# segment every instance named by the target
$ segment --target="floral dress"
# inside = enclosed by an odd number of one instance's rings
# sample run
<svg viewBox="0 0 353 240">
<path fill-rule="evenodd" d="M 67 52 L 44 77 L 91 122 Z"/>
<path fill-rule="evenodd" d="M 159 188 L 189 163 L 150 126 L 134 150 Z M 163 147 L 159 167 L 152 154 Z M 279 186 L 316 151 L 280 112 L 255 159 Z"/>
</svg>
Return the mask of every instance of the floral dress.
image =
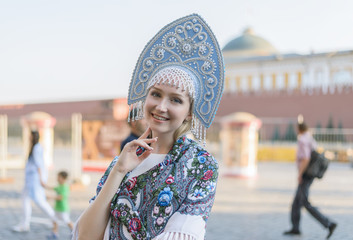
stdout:
<svg viewBox="0 0 353 240">
<path fill-rule="evenodd" d="M 170 151 L 165 157 L 163 161 L 141 174 L 135 177 L 129 178 L 130 173 L 126 174 L 123 180 L 111 202 L 110 209 L 110 214 L 109 239 L 166 239 L 168 234 L 164 230 L 169 229 L 169 233 L 182 234 L 186 224 L 180 224 L 180 220 L 192 219 L 188 222 L 193 222 L 193 217 L 200 219 L 202 223 L 198 225 L 205 228 L 215 197 L 215 192 L 218 174 L 218 165 L 215 159 L 196 142 L 182 135 L 175 143 Z M 104 184 L 111 170 L 118 160 L 117 156 L 112 162 L 98 184 L 97 191 L 97 196 Z M 168 224 L 169 220 L 174 221 L 173 224 Z M 138 154 L 142 153 L 143 149 L 139 149 Z M 181 225 L 180 230 L 177 225 Z M 164 235 L 166 238 L 160 238 Z M 94 196 L 91 201 L 95 199 Z M 196 237 L 189 239 L 196 239 Z"/>
</svg>

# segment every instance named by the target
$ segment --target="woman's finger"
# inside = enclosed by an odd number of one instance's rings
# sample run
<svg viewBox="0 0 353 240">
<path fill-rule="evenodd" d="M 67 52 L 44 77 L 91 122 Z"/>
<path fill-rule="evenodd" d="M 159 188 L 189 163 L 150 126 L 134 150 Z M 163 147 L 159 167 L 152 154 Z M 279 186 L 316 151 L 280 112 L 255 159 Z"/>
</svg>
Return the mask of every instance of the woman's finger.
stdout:
<svg viewBox="0 0 353 240">
<path fill-rule="evenodd" d="M 148 136 L 151 132 L 151 130 L 149 126 L 146 130 L 138 139 L 144 139 L 148 137 Z"/>
<path fill-rule="evenodd" d="M 141 139 L 143 141 L 147 143 L 148 144 L 155 142 L 158 140 L 158 137 L 153 138 Z"/>
<path fill-rule="evenodd" d="M 153 150 L 154 149 L 147 144 L 149 144 L 153 142 L 156 142 L 157 140 L 157 138 L 153 138 L 151 139 L 137 139 L 132 141 L 127 144 L 126 144 L 129 148 L 131 150 L 136 149 L 138 147 L 142 147 L 149 150 Z"/>
</svg>

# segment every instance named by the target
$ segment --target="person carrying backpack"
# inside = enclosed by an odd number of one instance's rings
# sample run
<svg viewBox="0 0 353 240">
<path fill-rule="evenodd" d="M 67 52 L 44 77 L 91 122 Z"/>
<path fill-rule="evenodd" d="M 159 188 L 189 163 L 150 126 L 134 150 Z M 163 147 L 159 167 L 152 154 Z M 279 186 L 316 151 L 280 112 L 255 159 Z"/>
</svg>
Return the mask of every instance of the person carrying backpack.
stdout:
<svg viewBox="0 0 353 240">
<path fill-rule="evenodd" d="M 298 124 L 297 149 L 297 153 L 296 162 L 298 170 L 298 185 L 296 193 L 292 204 L 291 213 L 291 219 L 292 227 L 290 230 L 283 233 L 285 235 L 301 235 L 300 228 L 301 208 L 304 206 L 311 215 L 326 228 L 328 229 L 327 239 L 329 239 L 333 233 L 337 226 L 337 224 L 322 214 L 316 207 L 312 206 L 308 199 L 309 197 L 309 190 L 312 183 L 313 183 L 314 177 L 306 174 L 305 171 L 309 164 L 312 150 L 316 149 L 316 142 L 309 131 L 307 125 L 303 122 Z"/>
</svg>

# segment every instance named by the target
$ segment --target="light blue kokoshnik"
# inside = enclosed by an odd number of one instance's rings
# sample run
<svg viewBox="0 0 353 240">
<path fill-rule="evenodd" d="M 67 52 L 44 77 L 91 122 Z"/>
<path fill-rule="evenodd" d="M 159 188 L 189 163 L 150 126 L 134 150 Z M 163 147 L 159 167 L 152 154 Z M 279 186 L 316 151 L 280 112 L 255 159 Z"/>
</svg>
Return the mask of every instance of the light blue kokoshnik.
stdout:
<svg viewBox="0 0 353 240">
<path fill-rule="evenodd" d="M 142 118 L 142 109 L 148 90 L 150 81 L 158 72 L 169 67 L 178 68 L 189 74 L 193 82 L 193 87 L 195 91 L 194 96 L 193 121 L 194 134 L 199 139 L 205 138 L 204 132 L 212 123 L 222 96 L 224 85 L 224 68 L 223 57 L 218 43 L 213 33 L 205 21 L 198 14 L 193 14 L 174 21 L 163 28 L 153 37 L 145 47 L 140 56 L 137 63 L 130 83 L 128 101 L 131 110 L 137 107 L 138 113 L 132 120 L 136 120 Z"/>
</svg>

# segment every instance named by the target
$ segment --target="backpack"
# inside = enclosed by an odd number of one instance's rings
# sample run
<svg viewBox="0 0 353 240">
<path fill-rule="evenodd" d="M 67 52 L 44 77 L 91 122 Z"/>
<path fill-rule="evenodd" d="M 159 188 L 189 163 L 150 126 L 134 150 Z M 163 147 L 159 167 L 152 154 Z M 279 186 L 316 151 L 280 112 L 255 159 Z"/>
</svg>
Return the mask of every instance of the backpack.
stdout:
<svg viewBox="0 0 353 240">
<path fill-rule="evenodd" d="M 328 167 L 329 163 L 329 160 L 325 157 L 323 153 L 321 154 L 320 154 L 315 150 L 314 149 L 311 153 L 310 161 L 306 169 L 304 174 L 308 176 L 321 179 L 326 171 Z"/>
</svg>

